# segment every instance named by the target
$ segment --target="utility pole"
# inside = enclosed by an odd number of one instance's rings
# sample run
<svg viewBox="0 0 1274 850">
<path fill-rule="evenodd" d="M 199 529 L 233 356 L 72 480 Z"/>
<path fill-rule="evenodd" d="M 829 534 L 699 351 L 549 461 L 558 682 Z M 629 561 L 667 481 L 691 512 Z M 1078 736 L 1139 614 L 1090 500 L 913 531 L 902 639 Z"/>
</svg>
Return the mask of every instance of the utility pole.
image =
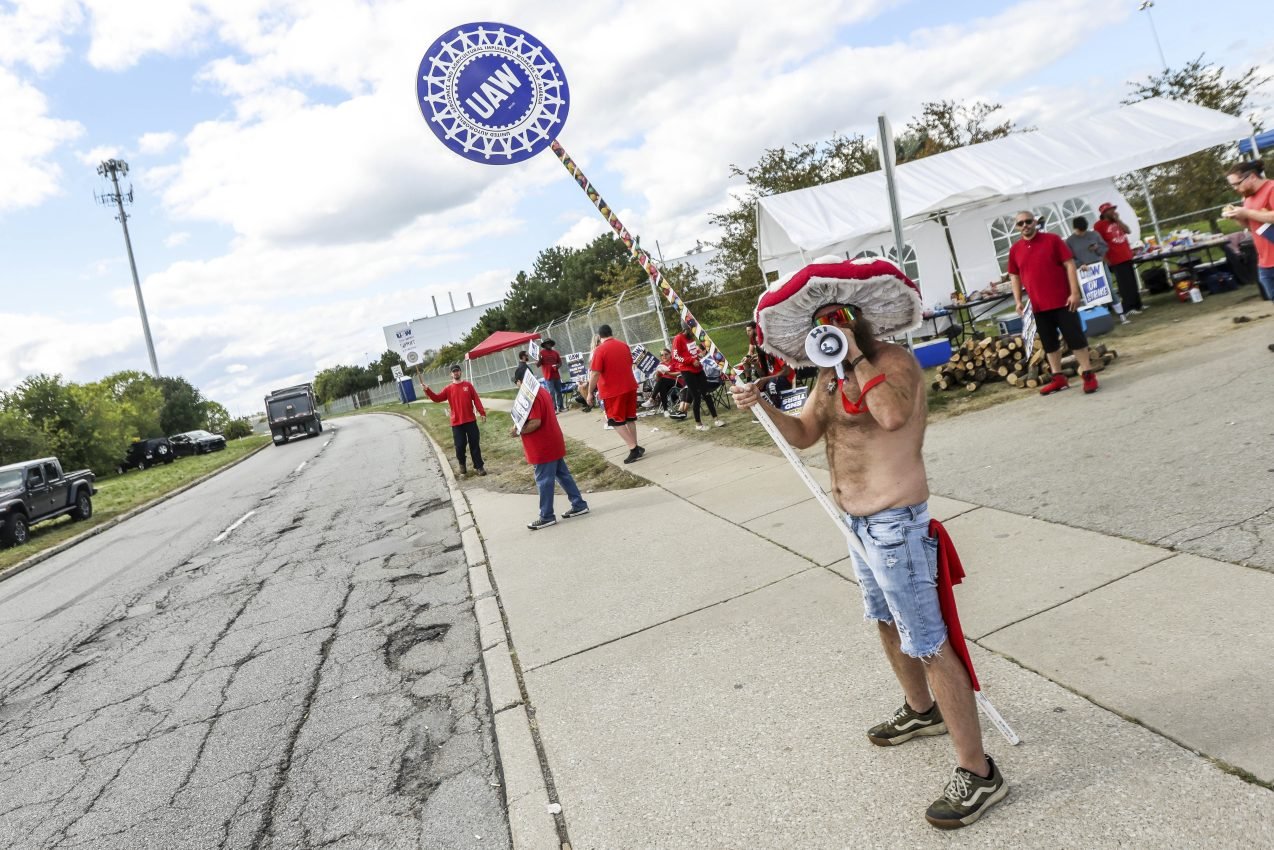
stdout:
<svg viewBox="0 0 1274 850">
<path fill-rule="evenodd" d="M 114 191 L 95 196 L 99 203 L 107 206 L 114 205 L 117 209 L 117 218 L 122 225 L 135 291 L 152 373 L 156 377 L 160 377 L 160 373 L 141 288 L 127 224 L 127 215 L 124 208 L 125 201 L 132 204 L 133 194 L 131 186 L 126 193 L 121 190 L 119 178 L 128 174 L 128 165 L 124 160 L 110 159 L 102 162 L 97 169 L 98 174 L 111 180 Z"/>
<path fill-rule="evenodd" d="M 1145 0 L 1140 5 L 1138 10 L 1146 12 L 1155 42 L 1165 73 L 1169 72 L 1169 68 L 1158 36 L 1157 29 L 1154 24 L 1153 17 L 1150 11 L 1154 4 L 1153 0 Z"/>
</svg>

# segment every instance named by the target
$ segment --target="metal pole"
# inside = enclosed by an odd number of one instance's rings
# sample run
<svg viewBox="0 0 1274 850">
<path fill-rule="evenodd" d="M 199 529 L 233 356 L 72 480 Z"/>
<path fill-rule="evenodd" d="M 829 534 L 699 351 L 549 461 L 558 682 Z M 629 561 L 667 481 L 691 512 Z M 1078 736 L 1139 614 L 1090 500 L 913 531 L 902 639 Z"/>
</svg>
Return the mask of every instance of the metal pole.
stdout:
<svg viewBox="0 0 1274 850">
<path fill-rule="evenodd" d="M 127 223 L 127 215 L 124 209 L 117 170 L 111 166 L 105 169 L 112 180 L 119 219 L 122 225 L 131 272 L 151 368 L 155 377 L 159 377 L 160 373 L 139 278 Z"/>
<path fill-rule="evenodd" d="M 662 336 L 664 348 L 671 348 L 671 342 L 662 305 L 660 299 L 659 291 L 653 279 L 649 279 L 649 284 L 651 292 L 652 306 L 657 316 Z"/>
<path fill-rule="evenodd" d="M 1137 175 L 1147 203 L 1148 210 L 1159 246 L 1162 248 L 1165 244 L 1162 235 L 1159 221 L 1157 216 L 1148 182 L 1143 171 L 1137 170 Z"/>
<path fill-rule="evenodd" d="M 622 302 L 628 290 L 624 290 L 620 295 L 616 303 L 616 312 L 621 328 L 621 338 L 627 343 L 629 339 L 622 310 Z"/>
<path fill-rule="evenodd" d="M 1154 6 L 1153 0 L 1146 0 L 1139 5 L 1139 11 L 1145 11 L 1147 15 L 1158 52 L 1165 72 L 1169 71 L 1168 65 L 1160 42 L 1150 9 Z"/>
</svg>

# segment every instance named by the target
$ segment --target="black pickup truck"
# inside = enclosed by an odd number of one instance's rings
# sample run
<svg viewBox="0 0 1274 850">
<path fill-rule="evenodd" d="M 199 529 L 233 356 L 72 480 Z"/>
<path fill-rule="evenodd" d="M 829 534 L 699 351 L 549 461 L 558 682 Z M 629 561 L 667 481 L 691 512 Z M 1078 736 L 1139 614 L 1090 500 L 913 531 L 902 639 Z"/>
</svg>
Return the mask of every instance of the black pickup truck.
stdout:
<svg viewBox="0 0 1274 850">
<path fill-rule="evenodd" d="M 31 524 L 68 514 L 75 520 L 87 520 L 92 514 L 92 496 L 97 493 L 94 474 L 89 469 L 64 474 L 58 459 L 49 457 L 0 467 L 0 546 L 18 546 L 27 542 Z"/>
</svg>

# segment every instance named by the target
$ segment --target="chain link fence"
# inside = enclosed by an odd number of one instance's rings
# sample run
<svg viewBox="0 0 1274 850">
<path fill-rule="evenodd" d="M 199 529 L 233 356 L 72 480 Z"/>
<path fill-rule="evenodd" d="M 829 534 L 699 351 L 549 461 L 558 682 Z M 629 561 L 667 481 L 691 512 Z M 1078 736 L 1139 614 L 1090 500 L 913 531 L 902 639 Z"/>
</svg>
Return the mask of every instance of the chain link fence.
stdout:
<svg viewBox="0 0 1274 850">
<path fill-rule="evenodd" d="M 661 294 L 656 295 L 648 284 L 626 290 L 617 296 L 601 300 L 533 329 L 542 339 L 553 339 L 563 358 L 563 380 L 567 381 L 566 357 L 573 353 L 590 354 L 597 330 L 603 324 L 610 325 L 614 335 L 631 345 L 641 344 L 654 353 L 669 345 L 681 326 L 681 318 Z M 686 304 L 710 336 L 719 329 L 740 327 L 749 320 L 763 286 L 729 290 L 684 300 Z M 462 363 L 467 378 L 480 393 L 514 389 L 513 378 L 519 362 L 517 354 L 526 347 L 514 347 Z M 376 388 L 327 403 L 324 407 L 328 414 L 349 412 L 366 406 L 396 401 L 399 397 L 397 387 L 390 382 Z M 412 376 L 417 399 L 425 398 L 420 380 L 436 389 L 450 383 L 449 363 Z"/>
</svg>

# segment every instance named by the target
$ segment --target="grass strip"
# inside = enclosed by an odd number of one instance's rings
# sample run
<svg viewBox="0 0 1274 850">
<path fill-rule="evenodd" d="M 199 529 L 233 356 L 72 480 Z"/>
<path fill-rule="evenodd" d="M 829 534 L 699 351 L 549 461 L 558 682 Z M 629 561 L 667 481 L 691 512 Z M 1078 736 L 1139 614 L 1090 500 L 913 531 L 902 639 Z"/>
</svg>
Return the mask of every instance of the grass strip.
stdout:
<svg viewBox="0 0 1274 850">
<path fill-rule="evenodd" d="M 388 411 L 408 415 L 422 424 L 430 435 L 442 448 L 444 458 L 451 464 L 461 488 L 476 488 L 509 493 L 531 494 L 536 492 L 532 466 L 524 458 L 521 437 L 510 437 L 511 416 L 501 411 L 489 411 L 486 423 L 479 422 L 482 455 L 488 476 L 479 477 L 470 469 L 468 476 L 460 476 L 453 449 L 453 441 L 447 405 L 430 403 L 405 405 L 392 403 L 362 408 L 357 413 Z M 566 436 L 567 463 L 580 489 L 586 493 L 627 489 L 644 486 L 647 482 L 610 462 L 599 452 L 576 440 Z"/>
</svg>

